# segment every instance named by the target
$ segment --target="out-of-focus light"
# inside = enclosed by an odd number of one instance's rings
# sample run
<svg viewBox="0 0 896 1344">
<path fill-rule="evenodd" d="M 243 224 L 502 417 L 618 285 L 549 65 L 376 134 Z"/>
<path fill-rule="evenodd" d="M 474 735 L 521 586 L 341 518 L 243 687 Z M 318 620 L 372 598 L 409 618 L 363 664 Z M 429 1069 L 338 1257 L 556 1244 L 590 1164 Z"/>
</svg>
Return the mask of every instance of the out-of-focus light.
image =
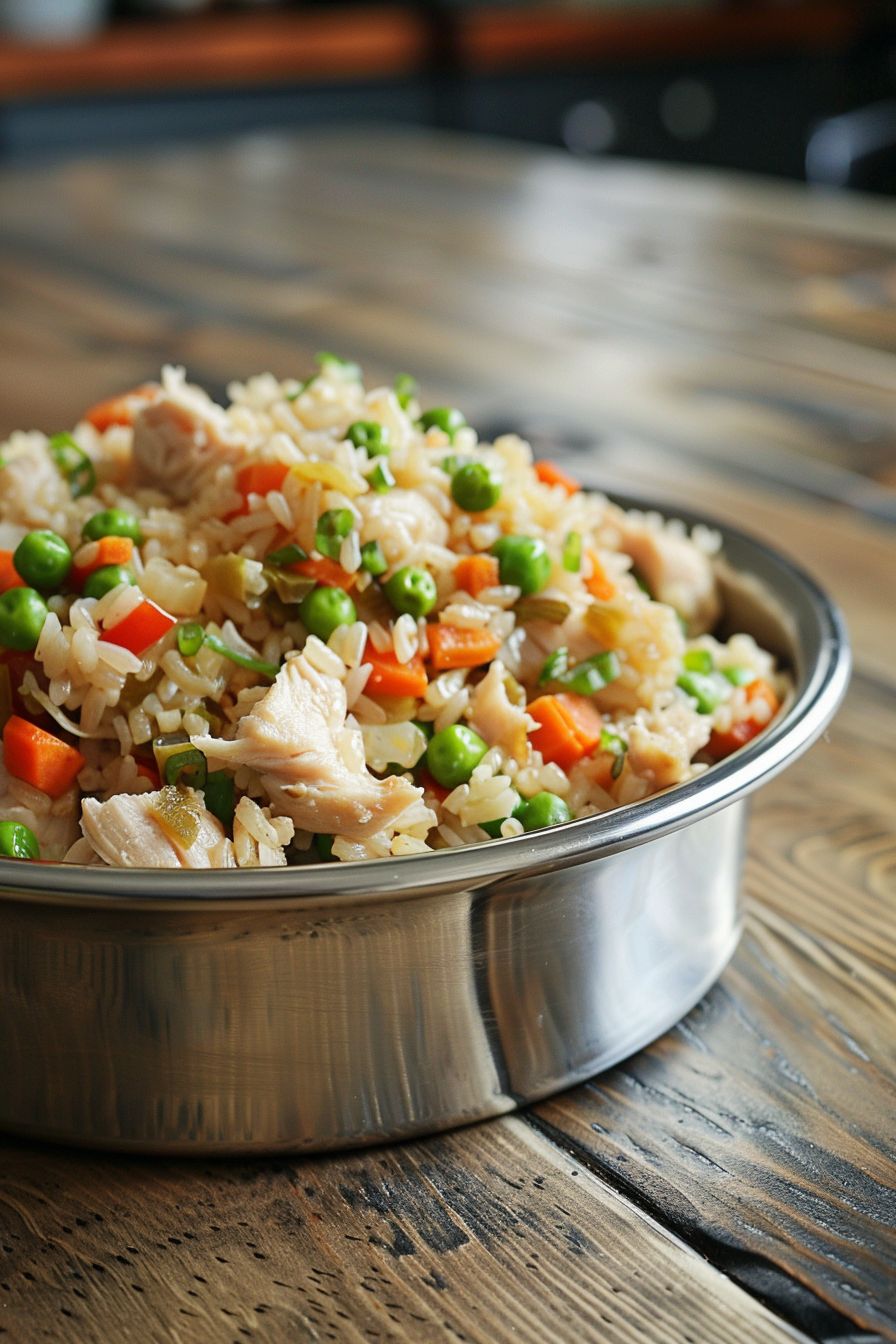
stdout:
<svg viewBox="0 0 896 1344">
<path fill-rule="evenodd" d="M 562 141 L 570 151 L 577 154 L 599 154 L 607 152 L 616 142 L 618 131 L 616 120 L 610 109 L 603 103 L 593 100 L 586 100 L 573 105 L 564 115 L 561 128 Z"/>
<path fill-rule="evenodd" d="M 662 122 L 669 134 L 680 140 L 697 140 L 707 134 L 716 120 L 717 110 L 716 100 L 711 88 L 700 80 L 682 79 L 670 83 L 661 96 L 659 109 Z"/>
</svg>

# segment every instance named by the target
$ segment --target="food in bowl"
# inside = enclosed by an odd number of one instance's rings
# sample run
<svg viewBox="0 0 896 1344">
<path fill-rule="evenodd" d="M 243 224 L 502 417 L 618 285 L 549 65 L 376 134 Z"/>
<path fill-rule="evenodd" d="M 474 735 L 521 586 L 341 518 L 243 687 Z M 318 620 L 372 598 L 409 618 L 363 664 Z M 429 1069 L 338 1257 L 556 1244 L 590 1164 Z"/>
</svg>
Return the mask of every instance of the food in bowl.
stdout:
<svg viewBox="0 0 896 1344">
<path fill-rule="evenodd" d="M 775 715 L 787 690 L 787 676 L 749 634 L 716 637 L 720 605 L 713 559 L 719 541 L 714 532 L 622 508 L 579 484 L 512 433 L 482 444 L 458 409 L 422 407 L 411 378 L 366 391 L 358 365 L 324 353 L 305 381 L 262 375 L 232 385 L 224 408 L 169 366 L 155 382 L 91 408 L 70 434 L 14 433 L 0 452 L 0 857 L 130 867 L 225 868 L 394 856 L 506 838 L 635 802 L 699 774 L 755 737 Z"/>
</svg>

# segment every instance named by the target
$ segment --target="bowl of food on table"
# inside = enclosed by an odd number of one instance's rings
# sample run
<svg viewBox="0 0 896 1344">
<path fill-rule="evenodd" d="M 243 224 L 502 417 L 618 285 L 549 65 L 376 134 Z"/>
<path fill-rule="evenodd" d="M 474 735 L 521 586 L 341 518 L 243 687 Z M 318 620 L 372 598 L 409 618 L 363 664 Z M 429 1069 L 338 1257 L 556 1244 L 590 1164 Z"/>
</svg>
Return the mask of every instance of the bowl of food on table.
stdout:
<svg viewBox="0 0 896 1344">
<path fill-rule="evenodd" d="M 70 431 L 13 433 L 0 450 L 0 893 L 3 904 L 1 1061 L 14 1084 L 0 1107 L 0 1124 L 17 1131 L 109 1146 L 192 1151 L 323 1148 L 397 1137 L 497 1113 L 605 1067 L 672 1025 L 719 975 L 739 936 L 739 870 L 747 795 L 808 746 L 832 717 L 848 679 L 849 651 L 837 609 L 795 565 L 746 536 L 693 514 L 589 490 L 511 433 L 484 444 L 457 408 L 426 405 L 410 376 L 367 389 L 358 365 L 325 352 L 304 379 L 260 375 L 232 385 L 222 406 L 171 366 L 155 381 L 91 407 Z"/>
</svg>

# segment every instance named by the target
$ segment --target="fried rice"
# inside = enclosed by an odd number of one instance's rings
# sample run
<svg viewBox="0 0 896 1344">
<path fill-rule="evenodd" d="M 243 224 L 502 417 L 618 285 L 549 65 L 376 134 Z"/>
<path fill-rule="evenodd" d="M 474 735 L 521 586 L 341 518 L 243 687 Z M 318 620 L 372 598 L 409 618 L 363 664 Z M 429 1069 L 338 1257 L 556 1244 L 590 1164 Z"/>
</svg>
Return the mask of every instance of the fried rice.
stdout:
<svg viewBox="0 0 896 1344">
<path fill-rule="evenodd" d="M 247 867 L 393 856 L 490 840 L 631 804 L 709 769 L 765 728 L 787 693 L 787 677 L 747 633 L 716 637 L 721 608 L 714 567 L 719 538 L 712 530 L 625 509 L 579 484 L 511 433 L 486 444 L 453 408 L 423 409 L 410 378 L 367 390 L 356 364 L 324 354 L 304 381 L 263 374 L 228 388 L 229 405 L 217 405 L 178 368 L 165 367 L 159 381 L 92 408 L 69 434 L 14 433 L 0 451 L 0 855 L 143 867 Z M 40 581 L 46 554 L 58 559 L 56 581 Z"/>
</svg>

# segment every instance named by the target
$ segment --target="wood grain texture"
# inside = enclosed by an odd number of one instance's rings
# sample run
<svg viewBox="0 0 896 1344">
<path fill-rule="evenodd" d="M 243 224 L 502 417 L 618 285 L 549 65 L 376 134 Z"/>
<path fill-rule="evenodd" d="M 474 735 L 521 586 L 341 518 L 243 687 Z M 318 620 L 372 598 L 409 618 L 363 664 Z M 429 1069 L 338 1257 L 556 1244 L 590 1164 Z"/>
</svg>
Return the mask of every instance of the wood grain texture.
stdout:
<svg viewBox="0 0 896 1344">
<path fill-rule="evenodd" d="M 428 1141 L 326 1160 L 213 1166 L 70 1157 L 27 1147 L 8 1148 L 0 1156 L 0 1205 L 3 1211 L 2 1323 L 12 1337 L 104 1344 L 111 1338 L 169 1340 L 187 1344 L 268 1340 L 398 1341 L 429 1344 L 445 1340 L 482 1344 L 641 1340 L 666 1344 L 666 1316 L 688 1321 L 681 1338 L 690 1344 L 783 1344 L 798 1337 L 726 1278 L 517 1118 Z"/>
<path fill-rule="evenodd" d="M 618 1069 L 519 1118 L 383 1152 L 280 1164 L 145 1164 L 7 1145 L 0 1149 L 0 1228 L 8 1270 L 0 1279 L 0 1323 L 14 1339 L 213 1341 L 290 1339 L 716 1341 L 806 1337 L 830 1342 L 896 1340 L 894 1112 L 896 825 L 892 803 L 896 738 L 896 634 L 891 593 L 896 553 L 896 273 L 896 208 L 828 200 L 712 175 L 581 165 L 530 151 L 398 134 L 312 137 L 6 175 L 0 213 L 0 426 L 64 427 L 96 398 L 155 374 L 162 360 L 180 361 L 216 391 L 253 368 L 300 374 L 321 346 L 358 355 L 373 379 L 415 370 L 432 402 L 456 402 L 481 425 L 522 426 L 595 485 L 665 497 L 737 522 L 802 560 L 845 606 L 860 672 L 827 740 L 756 797 L 745 875 L 750 912 L 743 945 L 717 988 L 674 1032 Z"/>
<path fill-rule="evenodd" d="M 818 1338 L 838 1338 L 846 1318 L 856 1330 L 896 1337 L 896 1168 L 893 1153 L 896 1077 L 896 831 L 891 792 L 880 792 L 880 781 L 891 777 L 896 693 L 858 681 L 826 742 L 759 795 L 755 806 L 744 885 L 750 902 L 746 934 L 731 966 L 702 1004 L 656 1046 L 581 1088 L 535 1108 L 533 1120 L 572 1143 L 598 1172 L 608 1175 L 733 1277 Z M 883 732 L 876 743 L 867 734 L 872 720 Z"/>
</svg>

